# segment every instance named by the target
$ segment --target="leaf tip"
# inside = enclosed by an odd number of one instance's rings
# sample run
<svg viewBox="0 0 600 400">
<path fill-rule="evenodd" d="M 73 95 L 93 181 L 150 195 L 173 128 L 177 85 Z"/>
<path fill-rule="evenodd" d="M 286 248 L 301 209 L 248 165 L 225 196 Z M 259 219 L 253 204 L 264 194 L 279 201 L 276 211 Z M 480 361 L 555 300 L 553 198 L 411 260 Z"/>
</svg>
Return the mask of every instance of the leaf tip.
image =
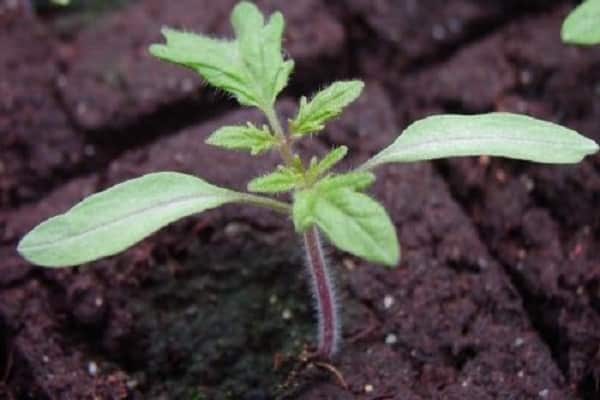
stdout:
<svg viewBox="0 0 600 400">
<path fill-rule="evenodd" d="M 165 46 L 162 44 L 153 44 L 148 47 L 148 51 L 152 56 L 160 58 L 163 53 L 165 49 Z"/>
<path fill-rule="evenodd" d="M 594 154 L 600 150 L 600 145 L 599 147 L 598 143 L 593 140 L 588 138 L 589 141 L 587 149 L 588 153 L 586 154 L 590 155 Z"/>
<path fill-rule="evenodd" d="M 399 246 L 396 246 L 394 252 L 390 253 L 388 257 L 387 256 L 383 263 L 387 268 L 391 269 L 395 269 L 399 266 L 401 259 L 400 253 Z"/>
</svg>

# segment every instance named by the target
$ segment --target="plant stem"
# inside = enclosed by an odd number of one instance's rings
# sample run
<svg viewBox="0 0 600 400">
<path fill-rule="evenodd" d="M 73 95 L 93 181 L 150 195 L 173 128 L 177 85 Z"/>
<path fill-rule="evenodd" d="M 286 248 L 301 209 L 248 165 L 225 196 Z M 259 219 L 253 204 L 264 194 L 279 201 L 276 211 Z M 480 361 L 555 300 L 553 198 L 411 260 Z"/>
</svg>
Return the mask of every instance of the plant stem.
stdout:
<svg viewBox="0 0 600 400">
<path fill-rule="evenodd" d="M 275 200 L 271 198 L 249 194 L 244 194 L 240 200 L 247 203 L 262 207 L 268 208 L 275 211 L 286 215 L 290 215 L 292 211 L 292 208 L 290 204 Z"/>
<path fill-rule="evenodd" d="M 317 304 L 317 309 L 319 321 L 319 338 L 318 351 L 319 355 L 328 359 L 332 357 L 337 350 L 339 343 L 339 337 L 340 329 L 333 284 L 323 256 L 323 252 L 319 237 L 319 233 L 317 227 L 313 226 L 304 233 L 304 241 L 307 254 L 309 272 L 311 277 L 313 289 Z"/>
<path fill-rule="evenodd" d="M 285 133 L 280 122 L 276 112 L 274 108 L 270 107 L 264 111 L 268 121 L 275 134 L 280 140 L 280 153 L 283 160 L 287 166 L 292 166 L 294 157 L 293 156 L 293 151 L 291 143 L 288 137 Z"/>
<path fill-rule="evenodd" d="M 311 278 L 314 296 L 316 300 L 319 324 L 319 332 L 318 355 L 327 359 L 331 359 L 337 350 L 339 343 L 340 326 L 337 311 L 334 287 L 325 261 L 317 227 L 312 225 L 303 235 L 307 255 L 308 267 Z M 280 140 L 279 152 L 286 165 L 290 167 L 294 165 L 294 153 L 291 139 L 284 131 L 274 108 L 270 107 L 264 111 L 268 121 L 275 134 Z"/>
</svg>

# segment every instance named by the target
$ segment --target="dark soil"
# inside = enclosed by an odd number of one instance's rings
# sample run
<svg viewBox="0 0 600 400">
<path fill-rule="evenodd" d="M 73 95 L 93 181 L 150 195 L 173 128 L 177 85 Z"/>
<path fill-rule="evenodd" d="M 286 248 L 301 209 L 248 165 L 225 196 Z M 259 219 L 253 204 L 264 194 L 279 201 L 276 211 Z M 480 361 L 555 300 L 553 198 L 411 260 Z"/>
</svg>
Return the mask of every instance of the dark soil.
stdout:
<svg viewBox="0 0 600 400">
<path fill-rule="evenodd" d="M 262 210 L 232 205 L 174 224 L 117 257 L 69 270 L 46 270 L 29 266 L 14 252 L 18 239 L 41 220 L 67 209 L 85 195 L 140 174 L 164 169 L 195 173 L 216 184 L 242 189 L 250 178 L 274 168 L 278 161 L 275 155 L 260 159 L 207 147 L 202 141 L 221 124 L 262 120 L 256 112 L 240 109 L 229 99 L 205 86 L 192 74 L 149 58 L 147 44 L 160 40 L 159 28 L 165 24 L 220 35 L 229 34 L 227 16 L 235 1 L 139 0 L 94 14 L 82 9 L 70 13 L 44 12 L 37 17 L 0 4 L 0 310 L 0 398 L 15 399 L 559 399 L 600 399 L 600 174 L 600 155 L 573 167 L 542 166 L 484 157 L 380 168 L 373 194 L 387 206 L 398 230 L 404 258 L 399 269 L 386 270 L 331 250 L 329 259 L 336 276 L 344 325 L 342 350 L 332 364 L 347 385 L 326 365 L 306 362 L 301 355 L 313 348 L 316 328 L 299 242 L 289 221 Z M 300 151 L 321 154 L 336 144 L 347 144 L 353 153 L 341 168 L 353 167 L 392 141 L 408 122 L 432 113 L 504 110 L 527 113 L 566 124 L 600 141 L 600 50 L 566 47 L 559 42 L 560 23 L 574 2 L 475 1 L 258 0 L 264 10 L 282 9 L 288 20 L 286 48 L 297 64 L 293 82 L 279 105 L 283 117 L 294 114 L 296 96 L 313 92 L 330 80 L 358 76 L 368 83 L 364 95 L 325 134 L 306 143 Z"/>
</svg>

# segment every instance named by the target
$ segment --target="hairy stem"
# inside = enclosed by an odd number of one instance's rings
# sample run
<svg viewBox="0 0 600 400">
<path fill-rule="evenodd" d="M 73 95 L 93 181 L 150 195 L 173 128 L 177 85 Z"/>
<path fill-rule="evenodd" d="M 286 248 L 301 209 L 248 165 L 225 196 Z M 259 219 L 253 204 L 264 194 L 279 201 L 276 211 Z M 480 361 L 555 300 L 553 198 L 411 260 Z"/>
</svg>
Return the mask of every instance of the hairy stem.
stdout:
<svg viewBox="0 0 600 400">
<path fill-rule="evenodd" d="M 319 355 L 327 358 L 331 358 L 337 350 L 339 343 L 340 325 L 336 305 L 336 301 L 333 284 L 324 259 L 322 247 L 320 242 L 318 228 L 313 226 L 304 233 L 304 239 L 307 255 L 309 272 L 311 277 L 314 294 L 316 299 L 319 323 L 319 336 L 318 351 Z"/>
<path fill-rule="evenodd" d="M 280 122 L 275 110 L 272 106 L 271 108 L 264 111 L 268 121 L 275 134 L 280 140 L 280 153 L 283 160 L 287 166 L 291 166 L 293 163 L 293 151 L 291 143 L 288 137 L 285 133 Z"/>
</svg>

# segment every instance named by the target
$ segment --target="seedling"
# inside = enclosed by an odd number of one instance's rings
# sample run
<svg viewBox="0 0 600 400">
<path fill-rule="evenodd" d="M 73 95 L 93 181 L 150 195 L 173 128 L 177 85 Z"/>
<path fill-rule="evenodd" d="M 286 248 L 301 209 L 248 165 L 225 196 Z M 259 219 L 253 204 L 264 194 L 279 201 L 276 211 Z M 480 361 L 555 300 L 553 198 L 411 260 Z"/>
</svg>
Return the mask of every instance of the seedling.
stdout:
<svg viewBox="0 0 600 400">
<path fill-rule="evenodd" d="M 586 0 L 572 11 L 567 17 L 562 25 L 561 36 L 562 41 L 569 44 L 588 46 L 600 44 L 600 0 Z"/>
<path fill-rule="evenodd" d="M 247 2 L 240 2 L 232 11 L 231 20 L 235 34 L 235 40 L 221 40 L 166 28 L 162 31 L 167 43 L 150 46 L 150 53 L 158 58 L 193 69 L 209 84 L 235 97 L 241 105 L 259 108 L 265 115 L 268 125 L 247 124 L 221 127 L 206 140 L 208 144 L 230 150 L 248 151 L 253 155 L 276 151 L 283 161 L 272 173 L 250 180 L 247 194 L 218 187 L 194 176 L 173 172 L 157 172 L 127 181 L 88 197 L 65 213 L 40 224 L 21 240 L 17 249 L 28 261 L 46 267 L 74 266 L 121 252 L 165 225 L 181 218 L 229 203 L 241 203 L 267 208 L 292 218 L 295 229 L 303 238 L 319 321 L 318 353 L 325 358 L 331 358 L 339 348 L 340 326 L 335 295 L 320 239 L 322 233 L 335 247 L 369 261 L 393 268 L 399 264 L 400 250 L 394 225 L 384 208 L 365 192 L 375 181 L 374 169 L 386 163 L 411 162 L 459 156 L 492 155 L 546 163 L 576 163 L 599 149 L 596 143 L 567 128 L 526 116 L 507 113 L 493 113 L 469 116 L 459 115 L 436 115 L 413 123 L 390 145 L 354 170 L 342 173 L 331 171 L 346 155 L 348 150 L 344 145 L 333 149 L 321 159 L 314 157 L 308 161 L 297 153 L 294 147 L 296 142 L 317 135 L 352 102 L 359 97 L 364 85 L 357 80 L 335 82 L 309 99 L 301 97 L 297 115 L 283 127 L 275 110 L 276 98 L 286 86 L 294 66 L 293 60 L 283 58 L 281 49 L 284 20 L 280 13 L 274 13 L 266 22 L 257 7 Z M 291 192 L 292 204 L 271 197 L 285 192 Z"/>
</svg>

